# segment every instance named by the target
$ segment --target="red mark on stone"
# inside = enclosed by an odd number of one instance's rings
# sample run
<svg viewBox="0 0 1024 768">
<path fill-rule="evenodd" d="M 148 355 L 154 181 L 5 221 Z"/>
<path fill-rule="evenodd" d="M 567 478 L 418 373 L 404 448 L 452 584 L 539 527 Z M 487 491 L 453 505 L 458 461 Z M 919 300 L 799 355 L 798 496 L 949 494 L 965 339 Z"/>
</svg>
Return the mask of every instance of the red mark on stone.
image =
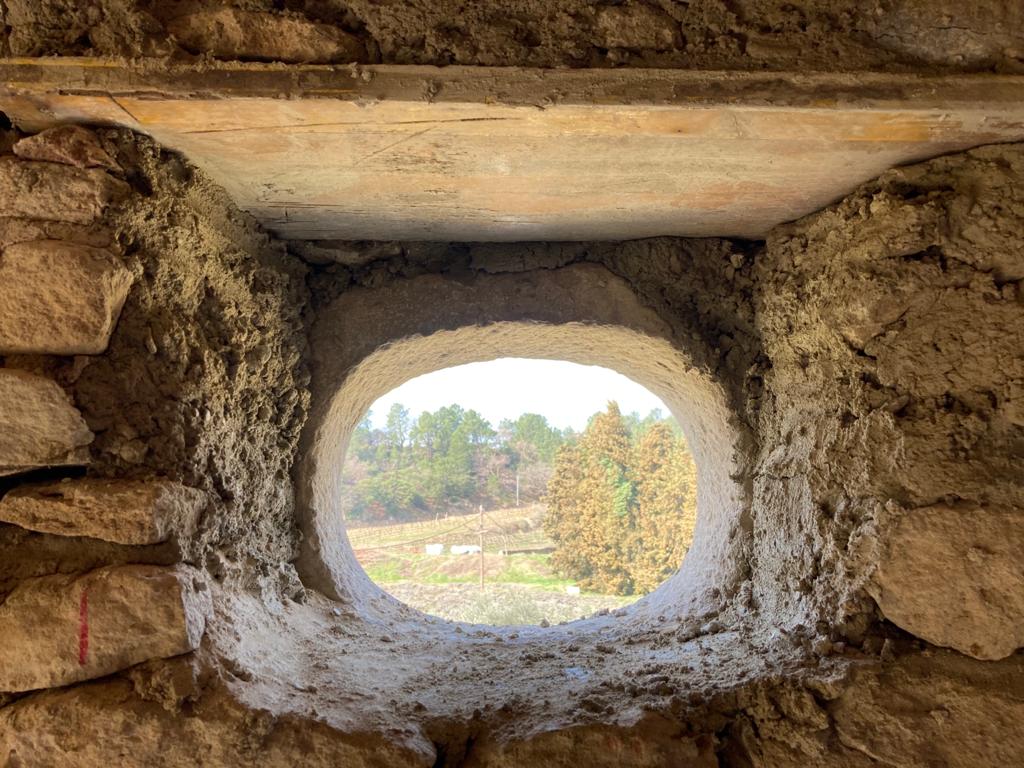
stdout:
<svg viewBox="0 0 1024 768">
<path fill-rule="evenodd" d="M 84 666 L 87 662 L 89 646 L 89 628 L 88 605 L 88 589 L 83 589 L 80 600 L 79 613 L 79 638 L 78 660 L 79 666 Z"/>
</svg>

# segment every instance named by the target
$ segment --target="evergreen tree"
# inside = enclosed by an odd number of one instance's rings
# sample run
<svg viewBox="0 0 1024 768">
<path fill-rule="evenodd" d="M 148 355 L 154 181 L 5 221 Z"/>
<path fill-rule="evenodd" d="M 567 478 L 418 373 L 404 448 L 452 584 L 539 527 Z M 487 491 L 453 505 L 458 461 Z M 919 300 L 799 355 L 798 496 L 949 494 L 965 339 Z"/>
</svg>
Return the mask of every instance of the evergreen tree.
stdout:
<svg viewBox="0 0 1024 768">
<path fill-rule="evenodd" d="M 575 579 L 587 590 L 628 594 L 633 592 L 632 578 L 624 563 L 628 539 L 622 535 L 629 527 L 636 489 L 630 472 L 631 444 L 629 431 L 616 403 L 610 402 L 606 410 L 593 418 L 577 445 L 559 454 L 549 487 L 545 528 L 558 547 L 551 560 L 555 567 Z"/>
<path fill-rule="evenodd" d="M 551 463 L 564 440 L 563 434 L 557 429 L 550 426 L 544 416 L 531 413 L 524 413 L 514 421 L 507 421 L 502 424 L 508 445 L 516 452 L 518 460 L 523 463 L 532 463 L 536 462 Z"/>
<path fill-rule="evenodd" d="M 623 594 L 646 593 L 654 588 L 679 565 L 692 538 L 696 497 L 695 467 L 685 444 L 663 421 L 644 426 L 635 438 L 615 403 L 610 403 L 606 412 L 594 416 L 577 444 L 562 449 L 557 458 L 548 490 L 545 529 L 559 547 L 551 558 L 556 568 L 588 590 Z"/>
<path fill-rule="evenodd" d="M 409 438 L 410 424 L 409 411 L 399 403 L 394 403 L 387 416 L 385 433 L 386 437 L 384 443 L 386 447 L 387 459 L 390 466 L 397 469 L 402 467 L 405 449 Z"/>
<path fill-rule="evenodd" d="M 507 491 L 513 497 L 518 489 L 520 499 L 537 499 L 544 494 L 551 475 L 552 466 L 558 450 L 565 442 L 565 436 L 559 429 L 552 427 L 544 416 L 526 412 L 515 420 L 505 420 L 499 428 L 510 470 Z"/>
<path fill-rule="evenodd" d="M 374 431 L 372 425 L 371 412 L 368 412 L 353 432 L 347 451 L 346 462 L 354 460 L 366 462 L 371 460 L 375 451 L 374 440 Z"/>
<path fill-rule="evenodd" d="M 636 591 L 643 594 L 652 591 L 679 566 L 692 540 L 696 514 L 696 467 L 684 441 L 676 437 L 663 421 L 650 426 L 640 438 L 636 446 L 632 471 L 637 480 L 636 507 L 627 560 Z"/>
</svg>

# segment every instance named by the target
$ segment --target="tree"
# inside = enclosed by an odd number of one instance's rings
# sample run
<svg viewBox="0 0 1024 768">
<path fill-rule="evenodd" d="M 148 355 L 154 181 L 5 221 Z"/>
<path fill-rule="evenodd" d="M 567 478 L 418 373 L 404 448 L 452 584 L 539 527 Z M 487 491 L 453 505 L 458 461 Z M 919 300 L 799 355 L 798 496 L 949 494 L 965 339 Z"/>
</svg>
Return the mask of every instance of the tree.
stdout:
<svg viewBox="0 0 1024 768">
<path fill-rule="evenodd" d="M 425 412 L 420 415 L 411 431 L 411 437 L 414 447 L 423 453 L 429 458 L 439 455 L 443 456 L 448 453 L 452 436 L 462 419 L 464 412 L 461 406 L 452 404 L 441 408 L 433 413 Z"/>
<path fill-rule="evenodd" d="M 510 497 L 516 494 L 517 488 L 519 500 L 528 502 L 539 500 L 544 494 L 551 475 L 552 464 L 559 449 L 566 440 L 562 431 L 551 426 L 543 415 L 524 413 L 515 420 L 504 420 L 500 426 L 500 438 L 504 445 L 509 471 L 505 486 Z"/>
<path fill-rule="evenodd" d="M 344 515 L 351 520 L 404 520 L 474 508 L 481 503 L 491 508 L 513 503 L 518 479 L 521 501 L 528 503 L 544 498 L 557 499 L 548 523 L 561 546 L 554 560 L 566 574 L 576 574 L 591 589 L 623 592 L 648 590 L 679 561 L 689 539 L 675 524 L 678 510 L 693 504 L 694 473 L 692 460 L 670 422 L 657 413 L 623 416 L 614 404 L 591 419 L 587 432 L 579 435 L 552 427 L 542 415 L 527 413 L 494 429 L 480 414 L 453 404 L 412 418 L 407 408 L 397 403 L 391 407 L 381 428 L 374 428 L 369 413 L 354 430 L 343 469 Z"/>
<path fill-rule="evenodd" d="M 636 591 L 643 594 L 652 591 L 679 566 L 692 540 L 696 514 L 696 467 L 685 441 L 676 437 L 666 423 L 660 422 L 649 427 L 640 438 L 636 446 L 632 472 L 637 479 L 636 507 L 628 548 L 629 568 Z"/>
<path fill-rule="evenodd" d="M 551 560 L 557 569 L 580 582 L 585 589 L 631 595 L 634 587 L 625 562 L 627 540 L 621 534 L 629 528 L 629 519 L 634 502 L 635 488 L 629 469 L 631 449 L 630 433 L 616 403 L 610 402 L 605 412 L 595 415 L 577 444 L 561 451 L 558 456 L 548 490 L 545 529 L 558 546 Z"/>
<path fill-rule="evenodd" d="M 544 416 L 532 413 L 524 413 L 514 421 L 508 421 L 503 424 L 507 432 L 507 442 L 517 453 L 521 463 L 551 463 L 564 441 L 563 434 L 557 429 L 551 427 Z"/>
<path fill-rule="evenodd" d="M 386 436 L 385 444 L 387 448 L 387 459 L 392 467 L 399 468 L 403 465 L 403 455 L 410 432 L 410 424 L 409 411 L 399 403 L 394 403 L 387 416 L 385 432 Z"/>
<path fill-rule="evenodd" d="M 558 570 L 590 590 L 626 594 L 650 592 L 679 565 L 692 537 L 695 508 L 696 477 L 694 463 L 682 439 L 675 436 L 664 420 L 632 432 L 615 403 L 610 403 L 606 411 L 594 416 L 577 444 L 565 447 L 558 453 L 546 500 L 548 508 L 544 527 L 558 547 L 551 560 Z"/>
<path fill-rule="evenodd" d="M 354 458 L 366 462 L 371 460 L 375 451 L 374 441 L 375 437 L 371 417 L 371 412 L 367 412 L 363 419 L 359 422 L 350 439 L 346 458 L 347 462 Z"/>
</svg>

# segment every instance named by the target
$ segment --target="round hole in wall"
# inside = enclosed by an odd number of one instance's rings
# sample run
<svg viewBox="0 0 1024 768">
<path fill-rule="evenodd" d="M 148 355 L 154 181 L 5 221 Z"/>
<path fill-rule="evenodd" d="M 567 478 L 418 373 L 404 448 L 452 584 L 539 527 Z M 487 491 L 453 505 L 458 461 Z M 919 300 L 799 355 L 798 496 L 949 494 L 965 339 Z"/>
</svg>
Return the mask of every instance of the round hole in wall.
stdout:
<svg viewBox="0 0 1024 768">
<path fill-rule="evenodd" d="M 299 466 L 299 507 L 305 540 L 298 564 L 304 583 L 364 614 L 388 620 L 405 606 L 383 594 L 359 565 L 346 534 L 343 513 L 345 489 L 341 468 L 351 440 L 366 412 L 379 397 L 414 377 L 453 366 L 508 357 L 560 360 L 608 368 L 629 377 L 661 398 L 681 426 L 698 467 L 697 506 L 701 513 L 684 566 L 659 588 L 625 611 L 627 617 L 680 615 L 704 610 L 742 579 L 739 559 L 744 491 L 736 482 L 736 428 L 728 396 L 707 367 L 715 356 L 697 337 L 681 336 L 641 302 L 625 283 L 598 266 L 584 265 L 524 278 L 521 274 L 484 276 L 467 283 L 435 275 L 395 282 L 383 288 L 349 290 L 320 312 L 313 334 L 313 402 Z"/>
</svg>

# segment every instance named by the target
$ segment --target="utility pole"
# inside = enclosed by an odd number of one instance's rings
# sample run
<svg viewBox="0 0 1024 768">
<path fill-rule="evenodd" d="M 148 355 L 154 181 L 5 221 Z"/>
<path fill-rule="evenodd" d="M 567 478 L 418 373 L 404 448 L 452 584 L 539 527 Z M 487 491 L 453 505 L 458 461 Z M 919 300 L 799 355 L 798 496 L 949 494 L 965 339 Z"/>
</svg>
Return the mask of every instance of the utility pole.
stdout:
<svg viewBox="0 0 1024 768">
<path fill-rule="evenodd" d="M 484 551 L 484 512 L 483 505 L 479 504 L 479 528 L 478 532 L 479 548 L 479 586 L 482 591 L 484 588 L 485 570 Z"/>
</svg>

